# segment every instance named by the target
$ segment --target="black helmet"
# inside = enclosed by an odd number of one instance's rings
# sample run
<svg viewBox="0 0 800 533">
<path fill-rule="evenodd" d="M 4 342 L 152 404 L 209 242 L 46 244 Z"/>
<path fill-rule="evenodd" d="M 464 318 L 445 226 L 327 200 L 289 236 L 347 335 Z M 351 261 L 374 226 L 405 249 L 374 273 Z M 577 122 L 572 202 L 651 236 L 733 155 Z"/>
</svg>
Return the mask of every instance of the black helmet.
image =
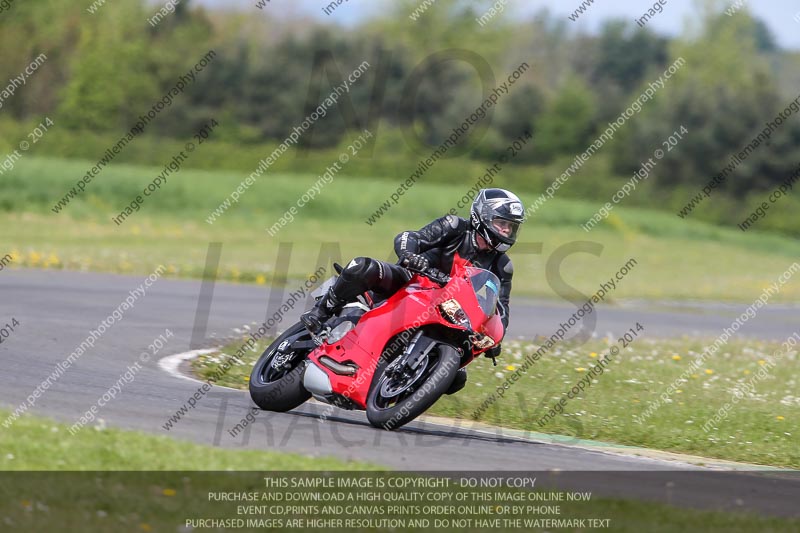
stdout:
<svg viewBox="0 0 800 533">
<path fill-rule="evenodd" d="M 519 226 L 525 219 L 524 207 L 519 198 L 514 194 L 504 189 L 491 188 L 481 190 L 472 204 L 470 222 L 475 231 L 484 238 L 489 246 L 495 250 L 505 252 L 515 243 Z"/>
</svg>

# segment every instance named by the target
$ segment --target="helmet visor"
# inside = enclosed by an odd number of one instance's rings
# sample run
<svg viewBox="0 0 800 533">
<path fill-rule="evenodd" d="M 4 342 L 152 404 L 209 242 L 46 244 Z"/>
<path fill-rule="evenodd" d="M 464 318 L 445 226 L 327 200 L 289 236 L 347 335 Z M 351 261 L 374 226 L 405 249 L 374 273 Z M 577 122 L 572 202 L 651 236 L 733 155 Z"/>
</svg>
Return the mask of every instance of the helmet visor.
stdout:
<svg viewBox="0 0 800 533">
<path fill-rule="evenodd" d="M 517 234 L 520 224 L 520 223 L 502 218 L 496 217 L 492 219 L 492 226 L 497 235 L 511 243 L 516 242 Z"/>
</svg>

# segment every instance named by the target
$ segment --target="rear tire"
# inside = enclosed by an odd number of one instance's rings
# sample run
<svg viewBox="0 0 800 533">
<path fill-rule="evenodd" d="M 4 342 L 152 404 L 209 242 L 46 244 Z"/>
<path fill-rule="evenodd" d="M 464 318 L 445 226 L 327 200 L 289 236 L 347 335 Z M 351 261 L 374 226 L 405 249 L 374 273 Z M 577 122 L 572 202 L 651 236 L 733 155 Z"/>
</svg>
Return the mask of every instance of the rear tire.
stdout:
<svg viewBox="0 0 800 533">
<path fill-rule="evenodd" d="M 371 425 L 378 428 L 393 430 L 411 421 L 431 407 L 449 388 L 453 382 L 460 366 L 460 357 L 458 351 L 450 345 L 444 344 L 438 344 L 431 354 L 435 351 L 439 354 L 435 359 L 429 356 L 428 363 L 429 368 L 425 370 L 426 377 L 414 390 L 405 397 L 401 395 L 399 400 L 391 405 L 387 405 L 390 401 L 382 396 L 383 382 L 389 379 L 384 372 L 390 361 L 382 360 L 376 370 L 366 403 L 366 414 Z"/>
<path fill-rule="evenodd" d="M 285 412 L 297 407 L 309 399 L 311 395 L 303 386 L 303 374 L 306 368 L 308 351 L 302 354 L 297 354 L 293 364 L 290 370 L 278 372 L 271 366 L 278 347 L 283 341 L 306 329 L 301 322 L 290 328 L 269 345 L 254 366 L 251 373 L 249 386 L 251 398 L 255 404 L 263 410 L 279 412 Z"/>
</svg>

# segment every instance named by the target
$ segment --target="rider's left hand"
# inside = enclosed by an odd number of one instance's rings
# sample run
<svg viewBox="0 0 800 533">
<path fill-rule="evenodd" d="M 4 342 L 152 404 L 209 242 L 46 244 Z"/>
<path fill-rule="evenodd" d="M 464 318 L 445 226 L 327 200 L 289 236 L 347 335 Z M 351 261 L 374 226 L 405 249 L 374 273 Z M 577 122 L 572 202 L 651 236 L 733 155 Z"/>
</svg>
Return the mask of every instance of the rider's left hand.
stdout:
<svg viewBox="0 0 800 533">
<path fill-rule="evenodd" d="M 416 271 L 424 271 L 428 269 L 429 265 L 429 261 L 425 256 L 418 254 L 410 254 L 404 257 L 403 262 L 405 266 L 412 269 Z"/>
</svg>

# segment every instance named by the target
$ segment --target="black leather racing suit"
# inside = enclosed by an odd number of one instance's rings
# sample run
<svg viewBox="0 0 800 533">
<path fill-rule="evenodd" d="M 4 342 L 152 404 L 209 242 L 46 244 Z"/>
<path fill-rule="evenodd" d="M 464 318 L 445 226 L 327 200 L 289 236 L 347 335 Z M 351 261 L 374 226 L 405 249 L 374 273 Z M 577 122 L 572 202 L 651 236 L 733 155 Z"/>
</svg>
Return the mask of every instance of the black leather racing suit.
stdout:
<svg viewBox="0 0 800 533">
<path fill-rule="evenodd" d="M 400 259 L 409 254 L 420 254 L 427 258 L 431 266 L 449 274 L 451 270 L 455 253 L 467 260 L 477 267 L 491 270 L 501 281 L 498 310 L 503 324 L 507 329 L 509 318 L 509 306 L 513 269 L 511 261 L 505 253 L 492 250 L 479 251 L 475 233 L 467 220 L 453 215 L 448 215 L 435 220 L 417 231 L 405 231 L 395 238 L 395 251 Z M 332 288 L 335 295 L 340 301 L 349 302 L 354 300 L 358 295 L 370 290 L 381 296 L 389 297 L 411 279 L 408 270 L 397 265 L 366 257 L 359 257 L 352 260 L 343 270 L 337 283 Z"/>
</svg>

